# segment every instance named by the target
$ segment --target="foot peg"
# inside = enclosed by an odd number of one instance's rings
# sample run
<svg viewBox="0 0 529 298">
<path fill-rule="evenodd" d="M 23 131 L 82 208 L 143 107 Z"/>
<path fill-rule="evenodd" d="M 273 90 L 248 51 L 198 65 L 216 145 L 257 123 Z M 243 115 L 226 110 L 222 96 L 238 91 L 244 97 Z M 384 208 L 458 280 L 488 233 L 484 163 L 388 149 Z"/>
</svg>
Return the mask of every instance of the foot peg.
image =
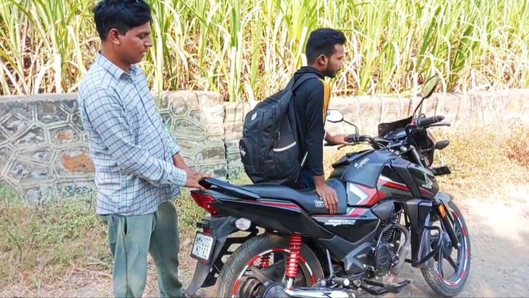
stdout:
<svg viewBox="0 0 529 298">
<path fill-rule="evenodd" d="M 377 281 L 364 279 L 360 288 L 372 295 L 380 295 L 388 293 L 395 293 L 395 294 L 399 293 L 402 288 L 410 284 L 412 280 L 406 280 L 396 283 L 382 283 Z"/>
</svg>

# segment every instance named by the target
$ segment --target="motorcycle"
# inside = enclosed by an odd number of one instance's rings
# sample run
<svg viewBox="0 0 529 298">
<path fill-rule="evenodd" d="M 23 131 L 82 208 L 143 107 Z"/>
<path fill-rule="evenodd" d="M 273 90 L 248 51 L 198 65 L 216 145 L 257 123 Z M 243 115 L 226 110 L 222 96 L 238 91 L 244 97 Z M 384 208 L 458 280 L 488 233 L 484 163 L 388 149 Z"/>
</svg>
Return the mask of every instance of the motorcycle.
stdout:
<svg viewBox="0 0 529 298">
<path fill-rule="evenodd" d="M 412 281 L 397 276 L 405 262 L 420 269 L 429 286 L 440 295 L 449 297 L 460 294 L 468 278 L 471 258 L 470 238 L 464 218 L 449 194 L 440 191 L 435 176 L 450 174 L 449 167 L 432 167 L 434 152 L 447 147 L 448 141 L 435 142 L 428 131 L 430 127 L 448 125 L 442 116 L 415 115 L 426 98 L 430 97 L 437 85 L 437 79 L 433 78 L 424 84 L 421 93 L 422 99 L 410 118 L 379 125 L 379 136 L 359 135 L 357 126 L 354 133 L 347 137 L 351 145 L 368 143 L 369 149 L 347 153 L 333 164 L 333 170 L 326 183 L 336 190 L 339 200 L 338 212 L 330 215 L 314 189 L 299 190 L 277 185 L 252 185 L 238 186 L 213 178 L 205 178 L 201 183 L 208 191 L 192 190 L 191 195 L 196 203 L 211 214 L 197 223 L 198 228 L 191 254 L 197 261 L 193 279 L 185 292 L 192 297 L 200 287 L 213 287 L 214 297 L 353 297 L 357 294 L 366 292 L 372 295 L 398 292 Z M 349 123 L 338 110 L 330 110 L 326 121 Z"/>
</svg>

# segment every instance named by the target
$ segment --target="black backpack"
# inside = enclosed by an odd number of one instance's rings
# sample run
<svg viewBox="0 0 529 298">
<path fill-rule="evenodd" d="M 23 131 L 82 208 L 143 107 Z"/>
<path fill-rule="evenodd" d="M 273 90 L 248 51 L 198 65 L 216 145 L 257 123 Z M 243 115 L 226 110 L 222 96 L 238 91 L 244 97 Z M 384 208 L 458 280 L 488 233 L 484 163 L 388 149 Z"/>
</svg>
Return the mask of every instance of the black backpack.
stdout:
<svg viewBox="0 0 529 298">
<path fill-rule="evenodd" d="M 299 147 L 297 141 L 297 134 L 293 100 L 293 93 L 296 88 L 309 79 L 318 78 L 315 74 L 307 73 L 296 79 L 292 78 L 285 89 L 265 99 L 246 115 L 243 128 L 243 136 L 239 143 L 241 158 L 246 173 L 253 183 L 293 184 L 297 181 L 302 165 L 298 159 Z"/>
</svg>

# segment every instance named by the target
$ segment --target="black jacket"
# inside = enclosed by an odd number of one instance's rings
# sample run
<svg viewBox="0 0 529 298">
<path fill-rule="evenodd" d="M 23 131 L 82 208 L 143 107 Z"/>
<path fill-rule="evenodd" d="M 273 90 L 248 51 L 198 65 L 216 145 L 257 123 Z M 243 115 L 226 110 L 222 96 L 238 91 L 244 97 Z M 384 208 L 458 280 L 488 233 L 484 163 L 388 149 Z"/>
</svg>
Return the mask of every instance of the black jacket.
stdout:
<svg viewBox="0 0 529 298">
<path fill-rule="evenodd" d="M 324 89 L 323 82 L 315 78 L 304 82 L 294 90 L 294 101 L 297 129 L 297 135 L 300 149 L 298 158 L 300 162 L 308 151 L 308 155 L 303 168 L 308 170 L 315 176 L 323 175 L 323 142 L 325 135 L 323 115 L 324 97 Z M 295 74 L 293 78 L 298 79 L 303 73 L 313 73 L 323 80 L 323 74 L 315 68 L 308 66 L 300 68 Z"/>
</svg>

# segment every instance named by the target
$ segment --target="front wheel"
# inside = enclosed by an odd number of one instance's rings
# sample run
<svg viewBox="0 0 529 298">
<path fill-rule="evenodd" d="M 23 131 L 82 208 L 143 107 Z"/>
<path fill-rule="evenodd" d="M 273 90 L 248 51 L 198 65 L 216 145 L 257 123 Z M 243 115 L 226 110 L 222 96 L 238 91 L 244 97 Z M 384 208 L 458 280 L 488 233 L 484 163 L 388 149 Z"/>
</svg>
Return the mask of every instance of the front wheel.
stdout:
<svg viewBox="0 0 529 298">
<path fill-rule="evenodd" d="M 273 297 L 283 291 L 285 284 L 285 273 L 286 263 L 289 253 L 289 239 L 273 234 L 263 234 L 252 238 L 241 245 L 230 257 L 221 271 L 215 286 L 215 296 L 220 297 Z M 324 274 L 321 265 L 313 251 L 304 243 L 301 249 L 301 255 L 299 259 L 298 272 L 294 284 L 295 287 L 306 287 L 311 286 L 319 280 L 324 278 Z"/>
<path fill-rule="evenodd" d="M 470 240 L 466 224 L 462 214 L 455 204 L 451 200 L 448 204 L 449 211 L 454 219 L 452 226 L 459 244 L 458 249 L 454 249 L 448 235 L 444 229 L 437 216 L 435 216 L 436 220 L 431 220 L 430 225 L 439 226 L 442 232 L 430 231 L 429 238 L 430 250 L 436 248 L 439 238 L 443 238 L 441 247 L 432 259 L 428 260 L 425 265 L 421 270 L 424 277 L 429 286 L 437 293 L 442 296 L 449 297 L 453 297 L 461 292 L 468 278 L 471 259 L 471 249 Z"/>
</svg>

